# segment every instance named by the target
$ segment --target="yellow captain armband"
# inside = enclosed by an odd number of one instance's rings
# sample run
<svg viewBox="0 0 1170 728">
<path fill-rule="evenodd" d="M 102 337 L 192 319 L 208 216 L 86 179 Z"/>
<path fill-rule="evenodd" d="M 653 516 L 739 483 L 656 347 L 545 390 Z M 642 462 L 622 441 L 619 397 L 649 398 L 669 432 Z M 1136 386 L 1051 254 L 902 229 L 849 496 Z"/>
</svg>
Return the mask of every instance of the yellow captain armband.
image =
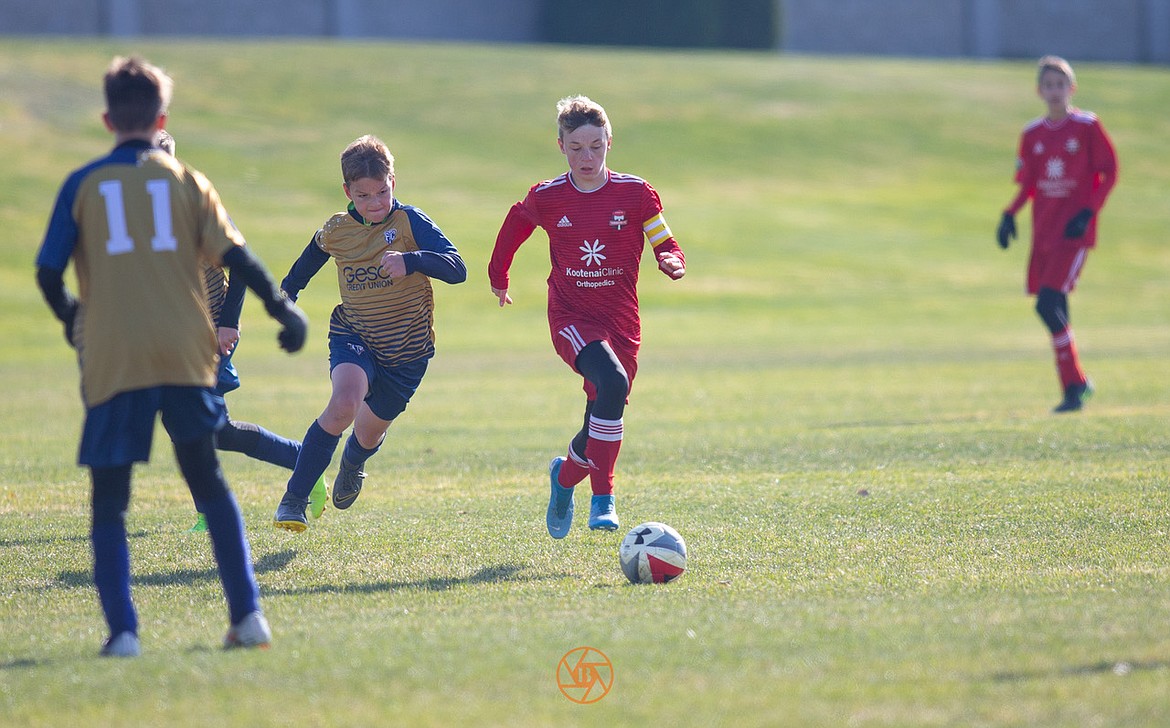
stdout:
<svg viewBox="0 0 1170 728">
<path fill-rule="evenodd" d="M 660 213 L 643 223 L 643 228 L 645 235 L 652 246 L 672 236 L 672 232 L 666 222 L 662 213 Z"/>
</svg>

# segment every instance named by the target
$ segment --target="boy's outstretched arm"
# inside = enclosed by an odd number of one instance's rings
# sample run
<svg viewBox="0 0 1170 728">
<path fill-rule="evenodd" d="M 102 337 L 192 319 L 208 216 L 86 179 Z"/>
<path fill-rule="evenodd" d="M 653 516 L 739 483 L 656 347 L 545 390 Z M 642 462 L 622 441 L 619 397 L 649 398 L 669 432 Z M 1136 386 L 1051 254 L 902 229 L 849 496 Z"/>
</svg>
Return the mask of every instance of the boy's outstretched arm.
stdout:
<svg viewBox="0 0 1170 728">
<path fill-rule="evenodd" d="M 498 233 L 488 267 L 488 275 L 492 293 L 497 297 L 500 308 L 513 301 L 508 294 L 510 266 L 518 249 L 534 232 L 536 225 L 528 215 L 522 203 L 516 203 L 509 211 Z"/>
<path fill-rule="evenodd" d="M 316 233 L 291 267 L 288 273 L 282 281 L 280 287 L 292 301 L 296 301 L 300 292 L 317 272 L 330 260 L 330 256 L 316 243 Z"/>
<path fill-rule="evenodd" d="M 233 280 L 240 280 L 261 299 L 268 314 L 282 324 L 283 328 L 278 335 L 278 340 L 282 348 L 292 354 L 302 348 L 307 336 L 308 318 L 278 287 L 263 265 L 245 246 L 235 246 L 222 257 L 224 266 L 230 268 Z"/>
</svg>

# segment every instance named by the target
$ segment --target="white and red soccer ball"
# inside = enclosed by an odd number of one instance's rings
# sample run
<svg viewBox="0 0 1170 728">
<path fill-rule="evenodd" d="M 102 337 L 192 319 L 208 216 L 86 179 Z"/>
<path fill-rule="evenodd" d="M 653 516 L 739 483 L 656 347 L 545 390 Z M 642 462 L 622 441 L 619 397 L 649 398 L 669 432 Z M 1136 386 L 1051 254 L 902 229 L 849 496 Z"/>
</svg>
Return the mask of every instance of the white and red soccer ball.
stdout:
<svg viewBox="0 0 1170 728">
<path fill-rule="evenodd" d="M 619 558 L 623 573 L 633 584 L 666 583 L 672 581 L 684 573 L 687 559 L 685 542 L 679 533 L 668 525 L 657 522 L 646 522 L 631 529 L 623 539 L 619 548 Z"/>
</svg>

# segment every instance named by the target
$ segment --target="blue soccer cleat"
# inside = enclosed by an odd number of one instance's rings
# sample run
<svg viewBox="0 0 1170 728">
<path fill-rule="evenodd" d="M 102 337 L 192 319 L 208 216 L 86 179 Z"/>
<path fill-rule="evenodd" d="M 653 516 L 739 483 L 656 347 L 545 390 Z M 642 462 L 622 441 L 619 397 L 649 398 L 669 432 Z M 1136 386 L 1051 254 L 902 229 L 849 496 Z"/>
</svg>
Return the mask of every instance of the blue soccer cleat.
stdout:
<svg viewBox="0 0 1170 728">
<path fill-rule="evenodd" d="M 562 465 L 565 461 L 565 457 L 556 457 L 550 462 L 549 469 L 551 487 L 549 504 L 546 515 L 546 524 L 550 536 L 555 539 L 561 539 L 567 536 L 571 526 L 574 512 L 573 487 L 563 488 L 558 482 L 558 476 Z"/>
<path fill-rule="evenodd" d="M 619 526 L 619 520 L 615 508 L 615 500 L 613 495 L 592 495 L 590 514 L 588 525 L 591 530 L 598 530 L 615 531 Z"/>
</svg>

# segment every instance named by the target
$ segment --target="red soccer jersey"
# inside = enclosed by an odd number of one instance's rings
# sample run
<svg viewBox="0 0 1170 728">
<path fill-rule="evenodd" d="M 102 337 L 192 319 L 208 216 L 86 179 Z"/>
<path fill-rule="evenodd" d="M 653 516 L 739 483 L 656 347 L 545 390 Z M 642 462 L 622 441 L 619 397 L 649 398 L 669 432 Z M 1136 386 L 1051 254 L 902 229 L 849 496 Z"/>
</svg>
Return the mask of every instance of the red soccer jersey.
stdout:
<svg viewBox="0 0 1170 728">
<path fill-rule="evenodd" d="M 1116 179 L 1117 161 L 1113 145 L 1096 116 L 1088 112 L 1075 110 L 1063 120 L 1055 123 L 1044 117 L 1033 121 L 1023 131 L 1020 143 L 1016 178 L 1021 190 L 1009 210 L 1013 215 L 1030 197 L 1033 201 L 1033 246 L 1040 250 L 1048 250 L 1063 243 L 1065 226 L 1082 209 L 1100 210 Z M 1078 244 L 1092 248 L 1096 241 L 1096 215 Z"/>
<path fill-rule="evenodd" d="M 606 182 L 596 190 L 583 193 L 572 184 L 568 173 L 533 186 L 524 200 L 513 206 L 499 232 L 489 266 L 489 278 L 494 289 L 508 289 L 508 272 L 516 251 L 539 225 L 549 235 L 551 270 L 548 280 L 548 315 L 552 332 L 579 321 L 596 324 L 631 345 L 635 351 L 641 342 L 637 287 L 641 259 L 647 239 L 657 253 L 668 251 L 683 256 L 665 222 L 659 197 L 649 183 L 639 177 L 610 171 Z"/>
</svg>

